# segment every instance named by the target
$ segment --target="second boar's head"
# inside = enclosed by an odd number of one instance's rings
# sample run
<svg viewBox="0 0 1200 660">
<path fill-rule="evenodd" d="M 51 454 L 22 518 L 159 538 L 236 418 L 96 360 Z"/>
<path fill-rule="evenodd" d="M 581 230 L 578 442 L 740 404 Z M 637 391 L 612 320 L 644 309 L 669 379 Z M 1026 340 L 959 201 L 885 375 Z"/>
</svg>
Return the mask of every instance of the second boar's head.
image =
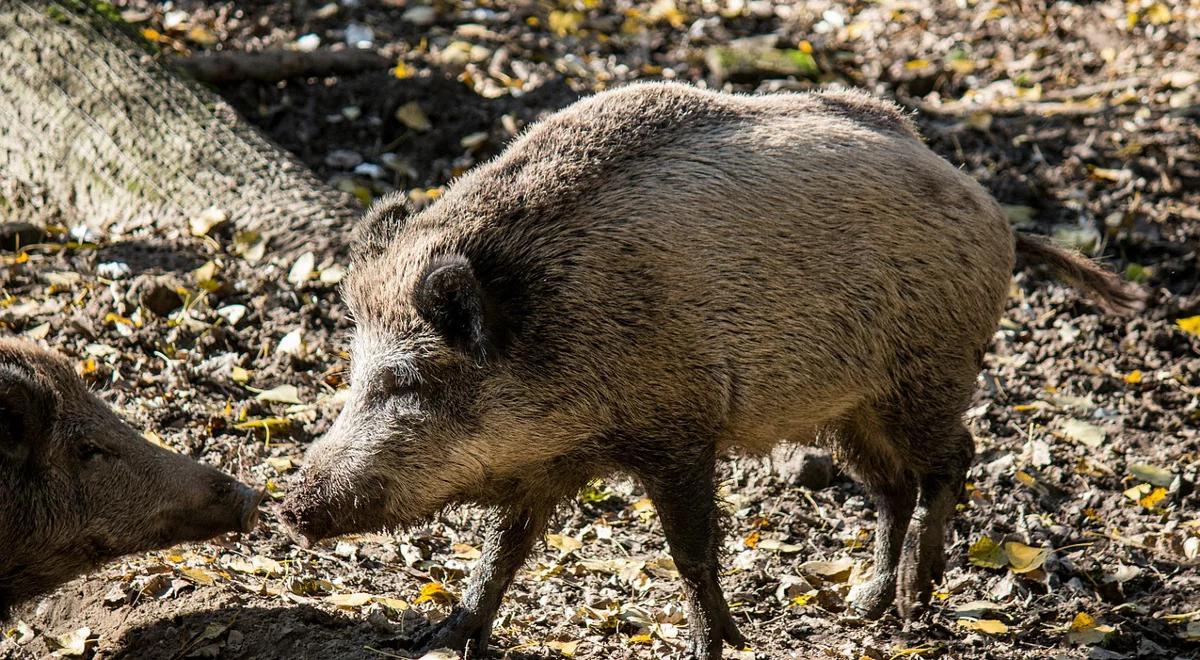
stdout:
<svg viewBox="0 0 1200 660">
<path fill-rule="evenodd" d="M 0 620 L 7 608 L 51 589 L 81 573 L 120 555 L 213 537 L 226 532 L 249 531 L 257 522 L 261 494 L 219 471 L 149 442 L 126 424 L 105 403 L 92 394 L 63 357 L 25 342 L 0 338 Z"/>
</svg>

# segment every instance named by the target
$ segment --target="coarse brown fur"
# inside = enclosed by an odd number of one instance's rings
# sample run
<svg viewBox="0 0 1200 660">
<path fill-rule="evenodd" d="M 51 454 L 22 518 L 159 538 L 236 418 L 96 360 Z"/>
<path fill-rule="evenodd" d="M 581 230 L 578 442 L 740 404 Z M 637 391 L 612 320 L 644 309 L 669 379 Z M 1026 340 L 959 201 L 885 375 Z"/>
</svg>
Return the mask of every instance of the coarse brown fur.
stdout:
<svg viewBox="0 0 1200 660">
<path fill-rule="evenodd" d="M 246 529 L 255 524 L 261 495 L 218 471 L 148 442 L 124 423 L 83 384 L 65 358 L 25 342 L 0 337 L 0 621 L 6 617 L 9 608 L 46 591 L 103 562 L 125 554 Z"/>
<path fill-rule="evenodd" d="M 284 508 L 289 524 L 310 538 L 411 523 L 459 500 L 495 506 L 497 521 L 462 607 L 428 641 L 483 651 L 499 598 L 554 505 L 591 478 L 614 470 L 642 480 L 656 505 L 691 604 L 692 653 L 719 658 L 722 642 L 741 643 L 717 583 L 718 524 L 713 479 L 715 459 L 731 449 L 762 454 L 783 440 L 827 444 L 875 496 L 879 509 L 875 576 L 853 594 L 860 612 L 877 617 L 891 604 L 899 580 L 902 611 L 911 615 L 926 599 L 943 566 L 943 531 L 975 449 L 962 420 L 982 358 L 1003 309 L 1014 261 L 1014 235 L 998 205 L 978 184 L 925 147 L 912 124 L 895 106 L 855 91 L 736 97 L 677 84 L 638 84 L 585 99 L 533 126 L 500 157 L 464 176 L 433 206 L 412 215 L 398 196 L 380 201 L 369 211 L 360 232 L 361 256 L 344 289 L 356 321 L 350 401 L 327 436 L 315 444 Z M 1043 245 L 1035 256 L 1060 268 L 1064 264 L 1099 293 L 1112 292 L 1092 266 Z"/>
</svg>

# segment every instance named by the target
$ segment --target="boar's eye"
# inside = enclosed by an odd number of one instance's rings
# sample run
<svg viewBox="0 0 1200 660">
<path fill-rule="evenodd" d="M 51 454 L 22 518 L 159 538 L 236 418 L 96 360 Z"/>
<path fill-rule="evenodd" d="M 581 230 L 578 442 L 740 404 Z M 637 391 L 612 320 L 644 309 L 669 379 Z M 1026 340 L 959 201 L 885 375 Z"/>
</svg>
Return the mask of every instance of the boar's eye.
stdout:
<svg viewBox="0 0 1200 660">
<path fill-rule="evenodd" d="M 379 392 L 386 396 L 397 396 L 409 393 L 416 389 L 416 385 L 409 379 L 401 375 L 390 369 L 385 369 L 380 372 L 377 378 L 377 387 Z"/>
<path fill-rule="evenodd" d="M 92 462 L 98 459 L 113 456 L 112 452 L 90 441 L 84 441 L 79 446 L 79 456 L 81 461 L 85 462 Z"/>
</svg>

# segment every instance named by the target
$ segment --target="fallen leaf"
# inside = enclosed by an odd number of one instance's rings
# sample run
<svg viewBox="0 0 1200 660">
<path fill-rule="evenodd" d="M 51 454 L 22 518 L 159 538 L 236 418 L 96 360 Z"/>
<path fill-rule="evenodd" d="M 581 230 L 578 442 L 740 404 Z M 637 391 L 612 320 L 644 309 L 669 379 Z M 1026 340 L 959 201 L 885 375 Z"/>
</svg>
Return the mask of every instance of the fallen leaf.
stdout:
<svg viewBox="0 0 1200 660">
<path fill-rule="evenodd" d="M 276 351 L 283 354 L 288 354 L 303 358 L 307 352 L 307 346 L 303 336 L 303 329 L 297 329 L 287 334 L 281 339 Z"/>
<path fill-rule="evenodd" d="M 796 554 L 804 549 L 800 546 L 784 542 L 777 539 L 762 539 L 757 542 L 757 549 L 765 550 L 785 554 Z M 811 563 L 818 563 L 816 562 L 808 562 Z"/>
<path fill-rule="evenodd" d="M 745 547 L 753 549 L 757 547 L 760 541 L 761 537 L 760 533 L 757 531 L 753 531 L 742 540 Z"/>
<path fill-rule="evenodd" d="M 1185 332 L 1194 335 L 1200 336 L 1200 316 L 1194 316 L 1176 320 L 1176 325 Z"/>
<path fill-rule="evenodd" d="M 1132 476 L 1141 481 L 1146 482 L 1154 486 L 1165 487 L 1170 487 L 1174 480 L 1175 476 L 1172 472 L 1152 465 L 1140 463 L 1129 464 L 1129 471 Z"/>
<path fill-rule="evenodd" d="M 299 397 L 299 392 L 297 387 L 293 385 L 282 385 L 271 389 L 262 391 L 255 398 L 260 401 L 298 405 L 303 404 Z"/>
<path fill-rule="evenodd" d="M 853 562 L 847 559 L 830 561 L 810 561 L 800 564 L 796 569 L 800 574 L 815 576 L 830 582 L 844 582 L 849 579 L 854 567 Z"/>
<path fill-rule="evenodd" d="M 1050 551 L 1046 548 L 1032 547 L 1015 541 L 1005 542 L 1003 548 L 1008 560 L 1009 566 L 1014 573 L 1027 573 L 1042 567 Z"/>
<path fill-rule="evenodd" d="M 1112 626 L 1099 624 L 1094 617 L 1084 612 L 1080 612 L 1074 618 L 1069 627 L 1067 637 L 1070 642 L 1076 644 L 1094 645 L 1103 642 L 1105 638 L 1115 630 Z"/>
<path fill-rule="evenodd" d="M 209 207 L 190 220 L 189 224 L 192 235 L 200 237 L 205 236 L 214 228 L 228 221 L 228 216 L 226 212 L 216 207 Z"/>
<path fill-rule="evenodd" d="M 427 131 L 432 128 L 432 124 L 423 110 L 417 102 L 409 102 L 399 107 L 395 112 L 395 118 L 407 127 L 413 130 L 421 132 Z"/>
<path fill-rule="evenodd" d="M 555 534 L 546 534 L 546 540 L 549 545 L 559 550 L 563 556 L 567 555 L 584 547 L 582 541 L 570 536 Z"/>
<path fill-rule="evenodd" d="M 53 655 L 57 657 L 81 657 L 86 654 L 92 633 L 91 629 L 86 626 L 65 634 L 47 638 L 51 646 L 55 647 Z"/>
<path fill-rule="evenodd" d="M 473 560 L 478 559 L 481 555 L 481 551 L 473 546 L 468 544 L 459 543 L 451 545 L 451 548 L 456 558 L 466 560 Z"/>
<path fill-rule="evenodd" d="M 215 584 L 215 575 L 201 569 L 189 567 L 183 567 L 178 569 L 182 574 L 196 584 L 205 585 L 211 585 Z"/>
<path fill-rule="evenodd" d="M 1137 384 L 1142 382 L 1144 376 L 1142 370 L 1134 370 L 1123 377 L 1125 383 L 1130 384 Z"/>
<path fill-rule="evenodd" d="M 1089 447 L 1096 448 L 1102 445 L 1106 435 L 1104 428 L 1076 419 L 1068 419 L 1062 426 L 1062 433 L 1069 438 Z"/>
<path fill-rule="evenodd" d="M 282 474 L 289 471 L 295 467 L 293 461 L 287 457 L 270 457 L 264 461 L 278 473 Z"/>
<path fill-rule="evenodd" d="M 454 598 L 444 587 L 441 583 L 435 582 L 431 582 L 421 587 L 418 598 L 413 602 L 417 604 L 428 601 L 444 603 L 452 602 Z"/>
<path fill-rule="evenodd" d="M 1003 568 L 1008 565 L 1008 558 L 1003 548 L 988 536 L 983 536 L 968 549 L 968 559 L 970 563 L 980 567 L 996 569 Z"/>
<path fill-rule="evenodd" d="M 1167 496 L 1167 489 L 1160 487 L 1156 487 L 1148 494 L 1138 500 L 1138 504 L 1147 509 L 1153 509 Z"/>
<path fill-rule="evenodd" d="M 564 657 L 571 658 L 575 656 L 576 651 L 579 641 L 549 641 L 545 642 L 546 646 L 556 651 Z"/>
<path fill-rule="evenodd" d="M 976 630 L 989 634 L 1000 634 L 1007 633 L 1009 629 L 1007 625 L 999 620 L 989 619 L 960 619 L 955 622 L 961 627 L 969 629 Z"/>
<path fill-rule="evenodd" d="M 326 602 L 340 608 L 351 609 L 359 608 L 372 602 L 374 598 L 370 593 L 355 592 L 357 593 L 337 594 L 331 595 L 325 598 Z"/>
</svg>

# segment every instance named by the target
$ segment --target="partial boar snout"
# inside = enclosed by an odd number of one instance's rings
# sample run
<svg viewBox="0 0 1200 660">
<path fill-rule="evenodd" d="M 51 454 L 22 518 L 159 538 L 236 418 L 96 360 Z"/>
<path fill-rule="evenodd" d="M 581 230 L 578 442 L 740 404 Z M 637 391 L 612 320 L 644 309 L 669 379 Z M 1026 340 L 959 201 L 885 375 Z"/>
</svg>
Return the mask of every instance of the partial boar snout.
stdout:
<svg viewBox="0 0 1200 660">
<path fill-rule="evenodd" d="M 240 523 L 238 531 L 248 533 L 254 530 L 259 520 L 259 508 L 265 496 L 264 491 L 254 489 L 239 482 L 236 487 L 237 497 L 240 503 Z"/>
</svg>

